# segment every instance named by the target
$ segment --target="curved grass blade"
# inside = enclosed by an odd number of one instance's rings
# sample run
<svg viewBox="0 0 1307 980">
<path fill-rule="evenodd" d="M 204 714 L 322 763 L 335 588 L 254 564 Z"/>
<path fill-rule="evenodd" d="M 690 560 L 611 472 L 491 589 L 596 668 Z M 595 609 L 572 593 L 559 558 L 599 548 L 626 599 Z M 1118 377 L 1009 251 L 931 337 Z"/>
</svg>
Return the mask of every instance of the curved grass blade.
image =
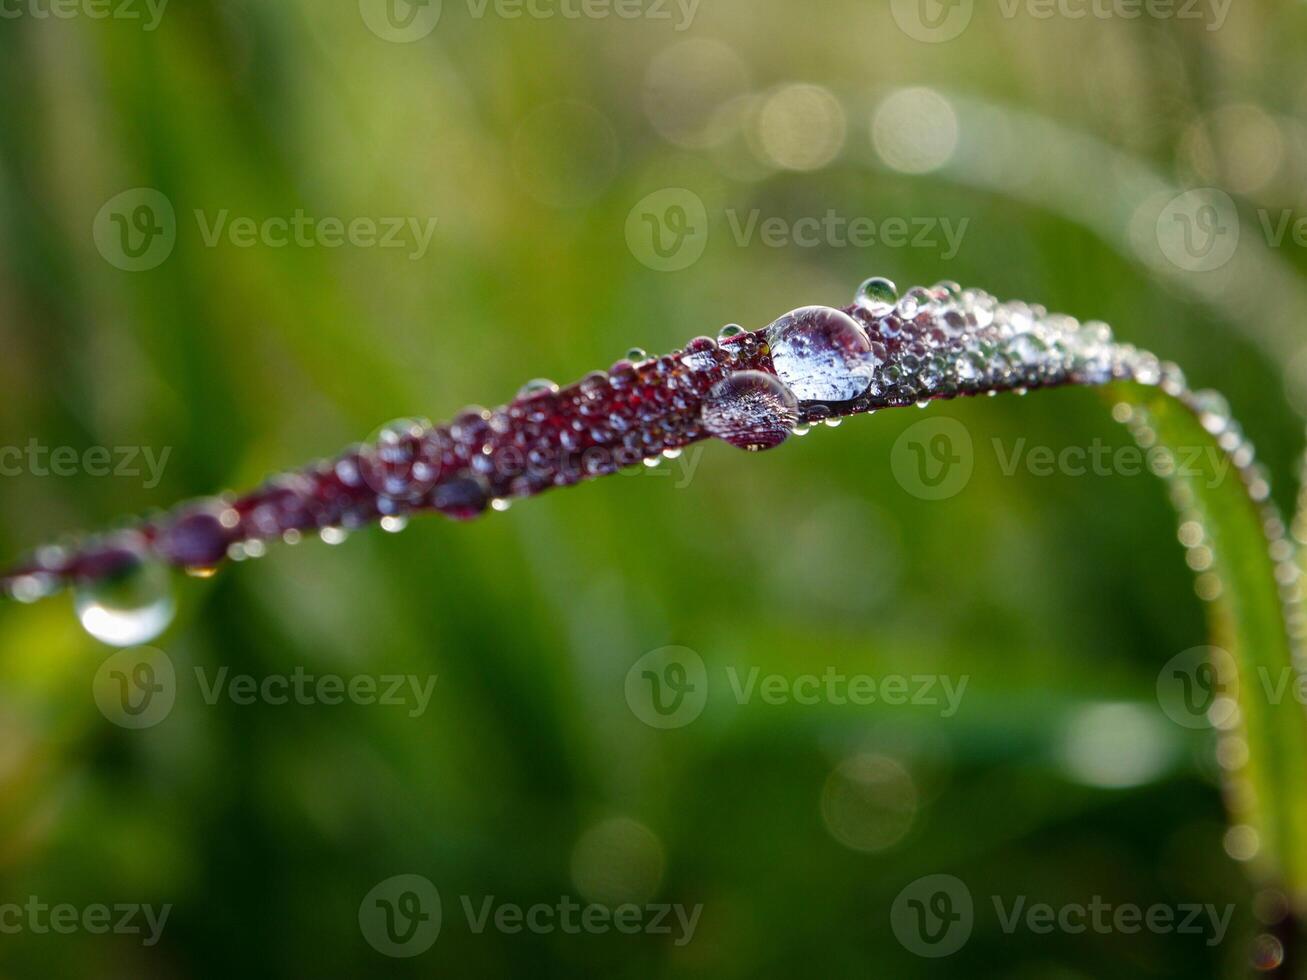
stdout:
<svg viewBox="0 0 1307 980">
<path fill-rule="evenodd" d="M 1225 796 L 1233 825 L 1251 828 L 1256 844 L 1250 863 L 1255 878 L 1267 886 L 1285 889 L 1300 922 L 1307 914 L 1307 712 L 1293 693 L 1302 675 L 1302 653 L 1292 637 L 1302 616 L 1297 555 L 1262 474 L 1220 395 L 1124 384 L 1110 387 L 1114 417 L 1125 423 L 1148 454 L 1155 473 L 1168 481 L 1180 523 L 1179 537 L 1197 577 L 1196 588 L 1207 607 L 1212 643 L 1232 657 L 1234 676 L 1219 663 L 1212 664 L 1217 689 L 1207 714 L 1225 742 L 1222 751 Z"/>
</svg>

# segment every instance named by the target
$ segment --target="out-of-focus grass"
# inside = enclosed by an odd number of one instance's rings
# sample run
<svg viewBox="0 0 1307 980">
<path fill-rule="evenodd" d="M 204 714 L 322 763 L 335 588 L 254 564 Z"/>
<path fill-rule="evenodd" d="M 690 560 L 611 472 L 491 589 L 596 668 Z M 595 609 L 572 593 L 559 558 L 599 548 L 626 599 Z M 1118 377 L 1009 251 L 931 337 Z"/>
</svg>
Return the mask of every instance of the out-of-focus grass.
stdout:
<svg viewBox="0 0 1307 980">
<path fill-rule="evenodd" d="M 943 502 L 913 498 L 891 475 L 891 447 L 920 412 L 883 412 L 755 458 L 715 444 L 659 471 L 550 494 L 468 527 L 420 520 L 402 535 L 360 534 L 335 550 L 312 542 L 182 589 L 182 616 L 159 644 L 177 665 L 181 691 L 168 720 L 141 733 L 115 728 L 95 709 L 90 682 L 106 652 L 77 631 L 67 602 L 0 610 L 0 901 L 173 903 L 157 948 L 129 936 L 7 934 L 0 969 L 13 976 L 538 972 L 546 974 L 784 975 L 818 963 L 825 974 L 1207 975 L 1232 969 L 1254 927 L 1240 869 L 1226 854 L 1211 735 L 1170 725 L 1153 698 L 1160 665 L 1206 636 L 1164 493 L 1148 476 L 1008 476 L 994 447 L 1125 445 L 1093 394 L 1068 391 L 934 407 L 972 432 L 976 470 L 965 491 Z M 23 475 L 0 478 L 0 545 L 8 555 L 55 534 L 258 478 L 356 440 L 387 418 L 503 401 L 531 376 L 568 381 L 639 346 L 660 351 L 733 320 L 754 327 L 799 304 L 846 302 L 859 279 L 878 272 L 905 283 L 948 278 L 1106 321 L 1229 396 L 1287 501 L 1301 427 L 1282 393 L 1283 370 L 1238 323 L 1066 216 L 935 173 L 915 177 L 871 164 L 870 117 L 883 94 L 914 84 L 1023 109 L 1100 139 L 1179 184 L 1233 185 L 1250 236 L 1258 210 L 1302 207 L 1301 14 L 1242 3 L 1218 32 L 1178 22 L 1005 19 L 979 11 L 964 37 L 936 46 L 903 37 L 886 10 L 866 4 L 703 3 L 689 32 L 651 21 L 476 18 L 449 2 L 435 33 L 412 45 L 386 44 L 364 28 L 355 5 L 196 2 L 169 9 L 153 34 L 122 21 L 16 19 L 0 22 L 0 385 L 0 445 L 170 447 L 163 480 Z M 845 110 L 843 150 L 813 173 L 765 166 L 766 141 L 736 134 L 715 150 L 683 148 L 660 136 L 646 73 L 673 46 L 707 40 L 759 99 L 796 80 L 824 87 Z M 618 814 L 649 828 L 663 857 L 652 900 L 705 905 L 696 939 L 682 948 L 660 937 L 474 934 L 461 915 L 460 894 L 525 904 L 578 894 L 573 849 L 589 827 Z M 1057 902 L 1240 902 L 1230 935 L 1215 948 L 1189 935 L 1003 935 L 987 896 Z M 243 673 L 437 673 L 436 695 L 422 717 L 384 706 L 205 705 L 194 667 Z M 724 671 L 945 675 L 970 679 L 956 716 L 921 707 L 735 704 Z M 205 246 L 195 213 L 437 218 L 431 251 Z M 956 258 L 929 248 L 739 245 L 730 233 L 728 212 L 970 220 Z M 383 961 L 358 931 L 358 904 L 376 882 L 403 871 L 426 875 L 445 895 L 445 923 L 435 948 L 413 961 Z M 980 909 L 972 941 L 946 962 L 918 960 L 891 933 L 889 907 L 908 881 L 939 871 L 967 881 Z M 647 651 L 673 643 L 699 652 L 714 684 L 703 717 L 683 729 L 657 732 L 638 721 L 622 696 L 626 670 Z M 99 256 L 89 230 L 105 200 L 138 185 L 165 192 L 179 214 L 176 250 L 157 270 L 125 274 Z M 712 228 L 704 257 L 683 272 L 655 273 L 625 247 L 626 216 L 643 195 L 672 185 L 704 199 Z M 1158 765 L 1126 787 L 1093 786 L 1067 759 L 1066 740 L 1095 706 L 1135 703 Z M 821 804 L 842 763 L 869 754 L 894 759 L 905 778 L 851 810 L 857 828 L 883 827 L 887 808 L 911 817 L 903 835 L 864 852 L 849 848 Z M 1278 167 L 1250 186 L 1239 130 L 1217 125 L 1231 106 L 1254 106 L 1273 126 Z M 1079 189 L 1091 203 L 1122 192 L 1106 171 Z M 568 127 L 560 102 L 589 106 L 591 127 Z M 1104 741 L 1105 766 L 1144 749 Z"/>
</svg>

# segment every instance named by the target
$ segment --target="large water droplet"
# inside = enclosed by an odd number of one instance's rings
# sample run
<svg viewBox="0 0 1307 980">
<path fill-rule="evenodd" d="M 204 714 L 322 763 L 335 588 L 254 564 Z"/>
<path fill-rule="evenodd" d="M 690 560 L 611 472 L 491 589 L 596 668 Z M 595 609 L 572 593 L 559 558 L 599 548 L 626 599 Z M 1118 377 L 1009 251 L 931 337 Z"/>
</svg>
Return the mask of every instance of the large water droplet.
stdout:
<svg viewBox="0 0 1307 980">
<path fill-rule="evenodd" d="M 767 334 L 777 375 L 800 401 L 840 402 L 853 400 L 866 391 L 871 381 L 872 365 L 867 362 L 871 344 L 865 333 L 849 315 L 832 308 L 815 306 L 796 310 L 782 317 L 770 326 Z"/>
<path fill-rule="evenodd" d="M 756 451 L 774 448 L 786 440 L 799 417 L 797 400 L 792 392 L 772 375 L 757 371 L 741 371 L 733 374 L 719 382 L 710 390 L 703 403 L 701 417 L 704 427 L 713 435 L 739 448 Z"/>
<path fill-rule="evenodd" d="M 872 315 L 878 317 L 886 315 L 893 310 L 898 300 L 897 286 L 890 280 L 882 277 L 872 277 L 863 282 L 858 289 L 855 300 L 858 305 Z"/>
<path fill-rule="evenodd" d="M 77 585 L 74 592 L 74 607 L 80 623 L 89 634 L 106 644 L 125 647 L 153 641 L 169 626 L 175 613 L 169 570 L 163 563 L 146 554 L 139 542 L 112 543 L 98 556 L 92 577 Z"/>
</svg>

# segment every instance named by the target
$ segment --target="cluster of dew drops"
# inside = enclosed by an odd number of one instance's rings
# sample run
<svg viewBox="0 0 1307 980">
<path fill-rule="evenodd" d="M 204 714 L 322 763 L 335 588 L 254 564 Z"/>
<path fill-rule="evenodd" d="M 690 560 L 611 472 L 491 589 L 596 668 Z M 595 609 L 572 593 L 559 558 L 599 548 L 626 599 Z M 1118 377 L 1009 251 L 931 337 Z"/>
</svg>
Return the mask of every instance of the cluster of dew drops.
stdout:
<svg viewBox="0 0 1307 980">
<path fill-rule="evenodd" d="M 943 281 L 930 288 L 914 287 L 900 296 L 891 280 L 875 277 L 862 283 L 853 305 L 843 310 L 817 306 L 791 311 L 765 329 L 775 376 L 760 371 L 740 372 L 722 381 L 705 399 L 702 422 L 711 434 L 747 449 L 768 449 L 817 422 L 837 423 L 842 416 L 916 404 L 924 407 L 930 400 L 1070 384 L 1099 385 L 1115 379 L 1157 384 L 1164 368 L 1155 356 L 1116 341 L 1105 322 L 1084 322 L 1020 302 L 1000 303 L 990 294 Z"/>
<path fill-rule="evenodd" d="M 844 416 L 872 413 L 883 407 L 926 406 L 932 400 L 1070 384 L 1099 385 L 1118 379 L 1159 386 L 1192 407 L 1236 463 L 1254 500 L 1265 503 L 1270 493 L 1264 476 L 1218 394 L 1190 391 L 1178 367 L 1116 340 L 1105 322 L 1084 322 L 1022 302 L 1001 303 L 988 293 L 945 282 L 900 293 L 889 279 L 874 277 L 861 284 L 851 305 L 842 309 L 814 305 L 789 312 L 761 331 L 750 333 L 734 323 L 722 329 L 715 340 L 700 337 L 682 352 L 682 363 L 692 372 L 728 363 L 729 370 L 703 390 L 694 423 L 683 433 L 685 442 L 708 434 L 750 452 L 770 449 L 818 424 L 837 426 Z M 166 629 L 175 614 L 171 567 L 146 546 L 113 573 L 74 583 L 74 605 L 79 621 L 92 636 L 113 646 L 130 646 L 151 641 Z M 1202 576 L 1203 534 L 1190 502 L 1177 500 L 1186 516 L 1182 537 L 1196 571 Z M 31 602 L 53 591 L 53 583 L 35 575 L 20 577 L 7 585 L 11 597 Z M 1280 519 L 1268 513 L 1266 528 L 1283 585 L 1290 550 Z M 1115 415 L 1144 442 L 1150 438 L 1145 419 L 1122 404 Z M 256 558 L 265 552 L 264 541 L 252 539 L 233 543 L 228 558 Z M 559 391 L 553 382 L 532 381 L 518 398 Z M 1200 595 L 1209 600 L 1220 592 L 1212 574 L 1200 579 Z M 400 514 L 381 517 L 384 530 L 401 530 L 407 518 Z M 337 544 L 345 535 L 339 527 L 321 528 L 322 540 Z M 670 447 L 642 459 L 647 466 L 681 451 Z M 645 360 L 645 352 L 633 349 L 624 365 Z M 507 498 L 490 501 L 496 510 L 507 509 Z M 301 537 L 296 530 L 280 536 L 293 543 Z M 192 574 L 212 574 L 212 568 L 187 568 Z"/>
</svg>

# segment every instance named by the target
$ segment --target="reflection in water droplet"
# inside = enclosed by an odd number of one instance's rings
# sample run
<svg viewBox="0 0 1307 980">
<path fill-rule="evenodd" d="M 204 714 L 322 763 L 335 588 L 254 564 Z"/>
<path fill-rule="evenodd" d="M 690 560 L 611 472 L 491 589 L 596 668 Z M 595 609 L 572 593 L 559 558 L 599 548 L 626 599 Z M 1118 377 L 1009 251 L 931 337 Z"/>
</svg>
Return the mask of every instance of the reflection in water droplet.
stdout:
<svg viewBox="0 0 1307 980">
<path fill-rule="evenodd" d="M 104 554 L 105 566 L 97 571 L 93 579 L 78 585 L 74 592 L 74 607 L 81 625 L 93 637 L 112 646 L 131 646 L 152 641 L 168 627 L 176 613 L 169 570 L 163 563 L 145 554 L 139 544 L 132 542 L 107 549 Z"/>
<path fill-rule="evenodd" d="M 740 335 L 746 332 L 743 327 L 737 324 L 729 324 L 722 327 L 718 334 L 718 339 L 723 340 Z"/>
<path fill-rule="evenodd" d="M 892 311 L 898 300 L 897 288 L 891 280 L 881 277 L 872 277 L 862 283 L 856 294 L 856 301 L 859 306 L 873 316 L 884 316 Z"/>
<path fill-rule="evenodd" d="M 798 419 L 798 404 L 794 394 L 772 375 L 757 371 L 744 371 L 734 373 L 716 384 L 704 399 L 701 418 L 704 426 L 711 434 L 737 447 L 752 451 L 766 450 L 779 445 L 787 438 Z"/>
<path fill-rule="evenodd" d="M 840 310 L 816 306 L 796 310 L 780 318 L 768 328 L 767 334 L 777 375 L 800 401 L 844 402 L 854 399 L 866 391 L 871 382 L 870 341 L 856 322 Z"/>
</svg>

